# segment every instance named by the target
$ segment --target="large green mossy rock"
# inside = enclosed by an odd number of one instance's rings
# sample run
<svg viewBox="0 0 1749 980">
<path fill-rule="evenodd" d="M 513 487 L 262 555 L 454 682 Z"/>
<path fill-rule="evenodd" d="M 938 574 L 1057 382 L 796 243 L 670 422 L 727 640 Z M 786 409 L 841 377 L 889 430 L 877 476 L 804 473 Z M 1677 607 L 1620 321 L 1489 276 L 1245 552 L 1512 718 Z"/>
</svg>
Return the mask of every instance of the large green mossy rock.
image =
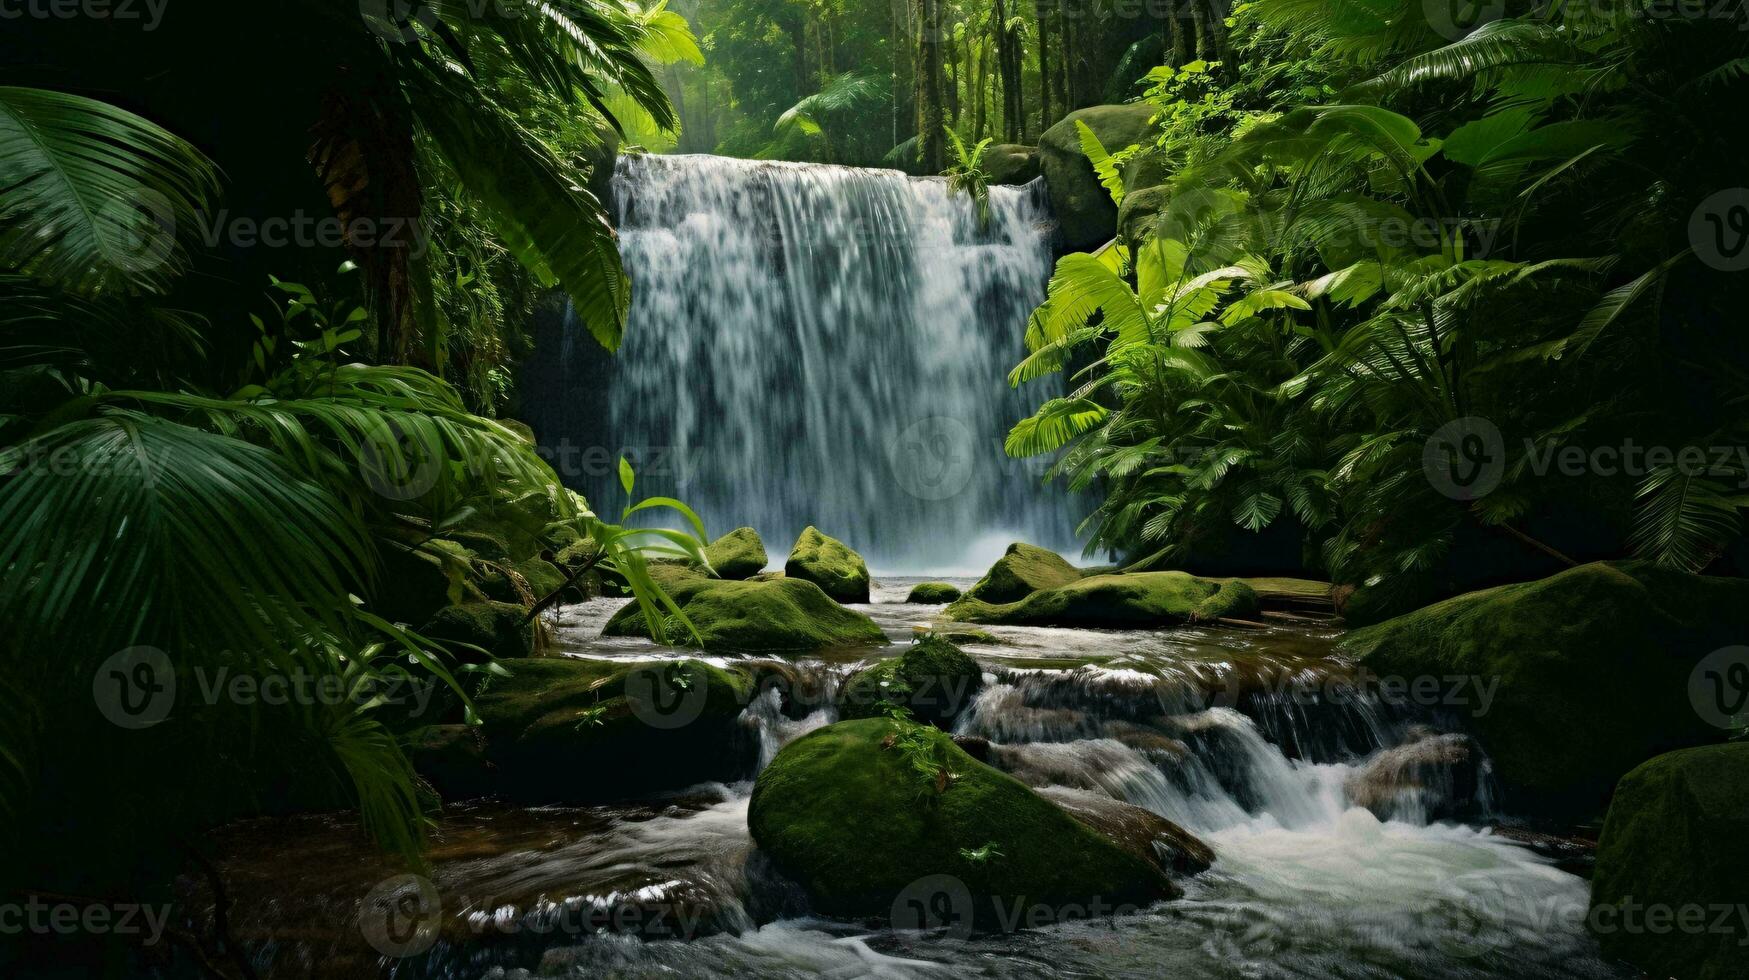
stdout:
<svg viewBox="0 0 1749 980">
<path fill-rule="evenodd" d="M 1040 139 L 1040 162 L 1065 247 L 1074 251 L 1086 251 L 1102 245 L 1117 235 L 1118 209 L 1096 175 L 1081 146 L 1077 121 L 1087 124 L 1109 153 L 1152 139 L 1154 108 L 1146 104 L 1095 106 L 1077 110 L 1046 131 Z M 1133 190 L 1159 183 L 1158 175 L 1145 172 L 1151 165 L 1137 160 L 1124 173 L 1126 186 Z"/>
<path fill-rule="evenodd" d="M 961 598 L 962 594 L 959 588 L 950 583 L 942 582 L 923 582 L 914 586 L 908 595 L 906 603 L 917 604 L 946 604 Z"/>
<path fill-rule="evenodd" d="M 930 635 L 909 646 L 900 656 L 883 660 L 852 675 L 840 691 L 840 717 L 850 719 L 881 716 L 885 713 L 882 701 L 906 708 L 917 721 L 949 729 L 953 719 L 970 704 L 982 686 L 983 670 L 977 663 L 946 638 Z"/>
<path fill-rule="evenodd" d="M 1024 185 L 1039 177 L 1042 173 L 1039 148 L 1032 146 L 1014 144 L 996 144 L 987 148 L 982 161 L 982 167 L 988 176 L 988 183 L 992 185 Z"/>
<path fill-rule="evenodd" d="M 772 652 L 806 652 L 835 646 L 887 642 L 884 632 L 867 615 L 842 607 L 812 582 L 787 577 L 764 581 L 724 581 L 677 569 L 660 574 L 658 581 L 698 631 L 701 648 L 711 652 L 761 653 Z M 639 606 L 633 603 L 618 611 L 605 626 L 602 635 L 654 637 Z M 670 642 L 687 644 L 695 642 L 678 620 L 671 616 L 663 622 Z"/>
<path fill-rule="evenodd" d="M 1134 248 L 1157 233 L 1159 221 L 1167 212 L 1171 201 L 1171 191 L 1167 185 L 1143 188 L 1127 195 L 1118 212 L 1117 225 L 1118 236 Z"/>
<path fill-rule="evenodd" d="M 995 604 L 1015 602 L 1036 591 L 1066 585 L 1082 577 L 1082 572 L 1057 553 L 1034 545 L 1018 542 L 1010 545 L 1003 556 L 995 562 L 989 571 L 965 593 L 965 597 Z"/>
<path fill-rule="evenodd" d="M 870 578 L 865 562 L 859 554 L 841 542 L 824 534 L 812 525 L 802 532 L 787 559 L 784 570 L 786 577 L 812 582 L 817 585 L 830 597 L 842 603 L 869 603 Z"/>
<path fill-rule="evenodd" d="M 737 778 L 749 771 L 752 748 L 737 720 L 752 693 L 750 683 L 742 677 L 695 660 L 636 663 L 547 658 L 510 663 L 508 677 L 493 676 L 473 701 L 481 721 L 485 757 L 494 768 L 493 790 L 500 795 L 529 802 L 594 801 L 683 787 L 700 781 Z"/>
<path fill-rule="evenodd" d="M 568 574 L 552 562 L 539 558 L 532 558 L 521 562 L 505 563 L 498 568 L 489 568 L 480 581 L 480 588 L 487 597 L 501 602 L 518 603 L 530 600 L 537 602 L 549 595 L 564 588 Z M 525 597 L 516 583 L 501 569 L 506 569 L 520 577 L 529 594 Z M 580 592 L 574 599 L 582 599 Z"/>
<path fill-rule="evenodd" d="M 952 907 L 946 926 L 974 923 L 981 929 L 1003 929 L 1003 913 L 1017 905 L 1065 911 L 1073 904 L 1084 916 L 1090 903 L 1136 908 L 1177 895 L 1177 889 L 1157 867 L 1111 843 L 1018 781 L 971 758 L 945 734 L 927 726 L 904 726 L 919 740 L 929 766 L 943 766 L 954 775 L 941 784 L 914 766 L 918 757 L 890 739 L 899 727 L 884 718 L 840 722 L 804 736 L 786 746 L 757 778 L 747 817 L 754 841 L 779 869 L 802 885 L 816 911 L 831 916 L 904 920 L 915 915 L 915 902 L 940 904 L 942 891 Z M 966 855 L 988 847 L 1001 854 L 980 860 Z"/>
<path fill-rule="evenodd" d="M 1258 608 L 1257 594 L 1247 585 L 1237 580 L 1221 582 L 1174 571 L 1093 575 L 1064 585 L 1034 592 L 1015 602 L 996 604 L 969 597 L 949 605 L 943 614 L 949 619 L 976 623 L 1107 628 L 1149 628 L 1256 615 Z"/>
<path fill-rule="evenodd" d="M 1687 980 L 1735 980 L 1749 973 L 1749 936 L 1739 913 L 1749 884 L 1749 742 L 1688 749 L 1656 757 L 1625 775 L 1617 788 L 1601 837 L 1593 879 L 1593 911 L 1588 923 L 1605 951 L 1655 975 Z M 1649 928 L 1652 909 L 1662 909 L 1665 922 L 1681 926 L 1683 911 L 1703 927 Z M 1721 910 L 1729 909 L 1727 931 L 1714 928 Z"/>
<path fill-rule="evenodd" d="M 1632 768 L 1660 752 L 1706 743 L 1718 735 L 1698 716 L 1689 698 L 1691 673 L 1702 658 L 1749 635 L 1749 580 L 1696 576 L 1641 563 L 1593 563 L 1533 582 L 1503 586 L 1457 596 L 1350 634 L 1341 647 L 1375 677 L 1439 680 L 1449 690 L 1454 679 L 1467 680 L 1462 701 L 1433 706 L 1465 717 L 1490 758 L 1511 810 L 1585 819 L 1601 814 L 1609 790 Z"/>
<path fill-rule="evenodd" d="M 479 648 L 494 657 L 507 659 L 528 657 L 534 650 L 535 623 L 527 621 L 527 609 L 519 604 L 491 601 L 473 601 L 442 608 L 419 629 L 422 635 L 445 643 L 465 661 L 481 659 L 470 648 Z"/>
<path fill-rule="evenodd" d="M 763 571 L 768 561 L 768 556 L 762 541 L 756 531 L 749 527 L 740 527 L 718 538 L 704 549 L 705 556 L 718 577 L 727 580 L 745 580 Z"/>
</svg>

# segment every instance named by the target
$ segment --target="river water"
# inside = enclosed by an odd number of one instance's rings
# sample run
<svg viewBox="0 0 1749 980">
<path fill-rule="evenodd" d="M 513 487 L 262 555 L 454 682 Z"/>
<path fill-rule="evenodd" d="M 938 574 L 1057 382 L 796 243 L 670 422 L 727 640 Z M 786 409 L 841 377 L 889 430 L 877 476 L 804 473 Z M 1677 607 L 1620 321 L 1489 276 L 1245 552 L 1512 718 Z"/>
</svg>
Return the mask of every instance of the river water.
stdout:
<svg viewBox="0 0 1749 980">
<path fill-rule="evenodd" d="M 431 951 L 407 960 L 375 957 L 352 924 L 359 896 L 390 870 L 359 844 L 355 829 L 323 816 L 239 826 L 222 842 L 235 855 L 224 866 L 236 897 L 233 931 L 258 949 L 257 962 L 274 976 L 331 975 L 338 964 L 400 977 L 789 977 L 1586 978 L 1628 976 L 1603 961 L 1582 926 L 1589 886 L 1550 853 L 1502 830 L 1480 752 L 1456 779 L 1380 784 L 1381 763 L 1434 739 L 1414 709 L 1381 706 L 1345 686 L 1347 666 L 1329 654 L 1337 630 L 1317 620 L 1277 619 L 1261 629 L 1203 628 L 1145 632 L 992 627 L 997 642 L 965 646 L 986 668 L 987 687 L 959 721 L 959 732 L 991 740 L 991 763 L 1054 793 L 1107 795 L 1151 809 L 1203 837 L 1218 855 L 1212 870 L 1183 881 L 1184 897 L 1142 911 L 989 937 L 897 931 L 811 917 L 802 898 L 754 853 L 745 824 L 750 781 L 699 786 L 660 799 L 612 806 L 523 808 L 482 801 L 451 807 L 436 830 L 430 875 L 443 900 L 442 938 Z M 741 720 L 762 745 L 761 765 L 788 740 L 833 720 L 831 690 L 868 652 L 786 662 L 795 687 L 787 704 L 774 689 L 752 700 Z M 621 601 L 598 600 L 560 610 L 558 631 L 567 656 L 637 659 L 686 655 L 644 641 L 600 638 L 600 627 Z M 886 578 L 866 607 L 897 645 L 939 610 L 902 602 L 915 579 Z"/>
</svg>

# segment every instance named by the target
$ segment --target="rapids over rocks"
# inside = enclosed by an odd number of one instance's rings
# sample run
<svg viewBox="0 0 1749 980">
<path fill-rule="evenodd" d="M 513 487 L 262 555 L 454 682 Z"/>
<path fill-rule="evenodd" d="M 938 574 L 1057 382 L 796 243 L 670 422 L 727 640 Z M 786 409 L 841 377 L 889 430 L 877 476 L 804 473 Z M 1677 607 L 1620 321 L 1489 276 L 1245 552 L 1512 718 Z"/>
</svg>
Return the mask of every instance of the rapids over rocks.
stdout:
<svg viewBox="0 0 1749 980">
<path fill-rule="evenodd" d="M 700 786 L 660 799 L 611 806 L 522 808 L 480 802 L 449 808 L 435 835 L 430 876 L 444 903 L 438 938 L 429 950 L 395 965 L 396 975 L 464 978 L 565 976 L 1395 978 L 1616 977 L 1582 929 L 1587 883 L 1495 829 L 1484 754 L 1460 737 L 1432 734 L 1427 713 L 1357 695 L 1330 649 L 1337 630 L 1321 621 L 1279 618 L 1260 628 L 1192 627 L 1163 632 L 990 627 L 999 643 L 965 645 L 986 671 L 986 687 L 957 723 L 959 735 L 987 739 L 989 763 L 1052 793 L 1108 795 L 1165 815 L 1213 846 L 1213 869 L 1183 881 L 1185 897 L 1140 912 L 983 937 L 908 932 L 810 917 L 805 900 L 753 851 L 745 820 L 752 780 Z M 258 958 L 278 968 L 329 961 L 358 946 L 353 901 L 390 870 L 322 817 L 236 830 L 239 857 L 224 868 L 233 885 L 233 932 L 245 940 L 301 926 Z M 782 679 L 750 698 L 741 719 L 762 768 L 787 741 L 836 719 L 832 691 L 858 665 L 898 651 L 889 649 L 775 662 L 765 674 Z M 567 656 L 644 660 L 684 654 L 640 639 L 600 638 L 600 626 L 624 600 L 598 600 L 562 609 L 558 625 Z M 937 610 L 904 602 L 914 579 L 883 578 L 867 611 L 899 645 Z M 590 779 L 583 770 L 554 778 Z"/>
</svg>

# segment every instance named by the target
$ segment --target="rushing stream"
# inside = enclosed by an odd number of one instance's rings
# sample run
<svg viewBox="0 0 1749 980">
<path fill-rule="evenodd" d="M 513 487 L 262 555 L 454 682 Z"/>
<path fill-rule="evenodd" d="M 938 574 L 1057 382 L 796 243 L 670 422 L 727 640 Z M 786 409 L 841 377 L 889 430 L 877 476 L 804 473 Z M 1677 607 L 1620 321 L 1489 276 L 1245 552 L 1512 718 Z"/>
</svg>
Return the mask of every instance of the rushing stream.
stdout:
<svg viewBox="0 0 1749 980">
<path fill-rule="evenodd" d="M 528 401 L 543 444 L 606 448 L 569 469 L 586 496 L 604 506 L 623 499 L 607 457 L 624 452 L 639 466 L 642 493 L 675 495 L 691 504 L 713 528 L 753 525 L 775 547 L 785 547 L 810 523 L 855 543 L 877 569 L 983 570 L 1012 539 L 1075 550 L 1065 531 L 1073 524 L 1063 494 L 1041 491 L 1036 467 L 1005 458 L 1000 447 L 1007 429 L 1046 396 L 1041 380 L 1022 396 L 1007 385 L 1006 373 L 1025 354 L 1022 333 L 1050 275 L 1053 226 L 1042 185 L 991 188 L 989 224 L 981 228 L 969 198 L 949 194 L 942 179 L 910 179 L 896 172 L 698 156 L 622 157 L 614 180 L 623 259 L 635 286 L 624 345 L 616 357 L 566 371 L 542 364 Z M 544 355 L 568 365 L 580 352 L 562 348 Z M 567 404 L 582 399 L 596 411 L 566 413 Z"/>
<path fill-rule="evenodd" d="M 1000 644 L 968 644 L 990 681 L 958 730 L 991 741 L 989 762 L 1062 799 L 1098 793 L 1152 809 L 1200 835 L 1218 854 L 1214 868 L 1185 882 L 1184 897 L 1132 914 L 973 938 L 878 929 L 809 917 L 804 900 L 753 852 L 745 824 L 750 781 L 700 786 L 664 799 L 614 806 L 523 808 L 481 802 L 450 808 L 436 834 L 430 876 L 444 900 L 443 940 L 421 958 L 380 962 L 404 977 L 851 977 L 1588 978 L 1624 976 L 1602 961 L 1582 927 L 1588 884 L 1498 825 L 1482 753 L 1423 728 L 1415 712 L 1352 695 L 1342 661 L 1328 655 L 1336 630 L 1321 622 L 1289 619 L 1251 630 L 1110 631 L 993 627 Z M 270 974 L 305 975 L 297 965 L 332 965 L 360 945 L 347 915 L 385 868 L 325 817 L 238 826 L 226 872 L 237 898 L 232 932 L 261 947 Z M 832 690 L 866 655 L 782 662 L 789 698 L 773 687 L 753 699 L 741 717 L 765 764 L 783 743 L 833 719 Z M 602 639 L 598 630 L 621 601 L 598 600 L 561 610 L 558 630 L 567 655 L 623 659 L 685 655 L 640 640 Z M 867 611 L 899 643 L 939 608 L 904 604 L 910 580 L 885 580 Z M 1453 764 L 1449 780 L 1401 781 L 1398 762 L 1431 748 Z"/>
</svg>

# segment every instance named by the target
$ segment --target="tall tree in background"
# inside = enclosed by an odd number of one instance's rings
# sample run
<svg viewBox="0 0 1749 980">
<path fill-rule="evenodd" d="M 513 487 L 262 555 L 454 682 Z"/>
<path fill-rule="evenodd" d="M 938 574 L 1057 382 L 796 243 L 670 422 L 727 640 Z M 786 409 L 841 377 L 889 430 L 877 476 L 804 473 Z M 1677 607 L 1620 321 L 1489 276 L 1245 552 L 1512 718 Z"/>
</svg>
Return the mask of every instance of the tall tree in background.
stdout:
<svg viewBox="0 0 1749 980">
<path fill-rule="evenodd" d="M 945 29 L 943 21 L 941 0 L 916 0 L 918 50 L 917 71 L 917 113 L 920 163 L 927 173 L 940 173 L 946 166 L 944 124 L 944 95 L 942 43 Z"/>
</svg>

